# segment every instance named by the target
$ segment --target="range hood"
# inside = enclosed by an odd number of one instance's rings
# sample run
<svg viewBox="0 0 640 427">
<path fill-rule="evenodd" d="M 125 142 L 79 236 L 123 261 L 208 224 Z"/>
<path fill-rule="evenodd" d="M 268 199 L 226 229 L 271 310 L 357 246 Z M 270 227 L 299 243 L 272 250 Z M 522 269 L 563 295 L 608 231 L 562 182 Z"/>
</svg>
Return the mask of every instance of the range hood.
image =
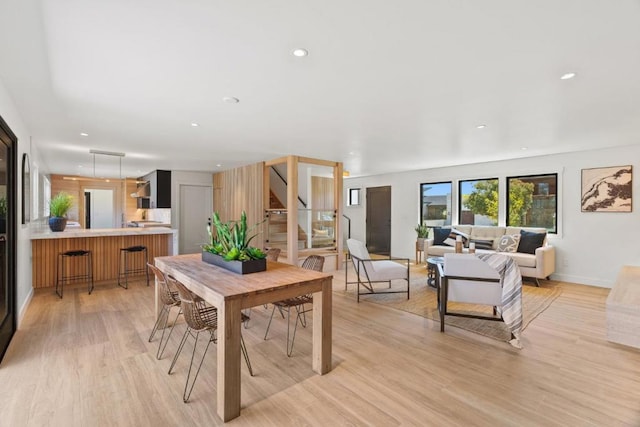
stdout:
<svg viewBox="0 0 640 427">
<path fill-rule="evenodd" d="M 149 198 L 151 193 L 150 188 L 150 182 L 145 182 L 137 185 L 137 191 L 133 193 L 130 194 L 131 197 L 136 198 Z"/>
</svg>

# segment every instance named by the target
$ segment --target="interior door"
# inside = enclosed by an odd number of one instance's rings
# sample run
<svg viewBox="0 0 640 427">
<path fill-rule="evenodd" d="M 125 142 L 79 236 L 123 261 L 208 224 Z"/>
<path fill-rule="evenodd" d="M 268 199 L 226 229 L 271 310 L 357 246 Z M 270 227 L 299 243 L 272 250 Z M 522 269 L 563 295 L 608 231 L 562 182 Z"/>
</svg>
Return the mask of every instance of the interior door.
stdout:
<svg viewBox="0 0 640 427">
<path fill-rule="evenodd" d="M 201 246 L 209 241 L 209 237 L 207 231 L 207 226 L 208 218 L 211 217 L 213 208 L 212 197 L 213 190 L 212 186 L 200 185 L 180 185 L 179 230 L 179 253 L 181 254 L 202 252 Z"/>
<path fill-rule="evenodd" d="M 17 139 L 3 120 L 0 117 L 0 362 L 5 353 L 16 329 L 15 302 L 15 277 L 16 263 L 15 259 L 16 245 L 16 183 L 17 179 L 16 172 L 16 161 Z"/>
<path fill-rule="evenodd" d="M 391 186 L 385 186 L 383 187 L 374 187 L 366 189 L 366 245 L 369 252 L 377 254 L 390 255 L 391 237 Z"/>
</svg>

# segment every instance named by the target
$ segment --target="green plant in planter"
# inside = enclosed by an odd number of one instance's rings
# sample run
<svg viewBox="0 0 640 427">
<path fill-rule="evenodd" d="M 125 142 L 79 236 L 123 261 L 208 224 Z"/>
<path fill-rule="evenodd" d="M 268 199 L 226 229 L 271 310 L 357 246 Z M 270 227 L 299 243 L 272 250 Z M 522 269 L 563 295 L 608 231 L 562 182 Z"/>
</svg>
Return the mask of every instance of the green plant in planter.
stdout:
<svg viewBox="0 0 640 427">
<path fill-rule="evenodd" d="M 7 212 L 7 201 L 6 197 L 0 197 L 0 218 L 6 218 Z"/>
<path fill-rule="evenodd" d="M 429 231 L 427 226 L 419 223 L 415 229 L 418 238 L 426 238 L 428 237 L 428 233 Z"/>
<path fill-rule="evenodd" d="M 60 192 L 50 200 L 50 217 L 57 217 L 61 218 L 66 216 L 66 215 L 73 205 L 73 196 L 65 192 Z"/>
<path fill-rule="evenodd" d="M 203 250 L 222 256 L 225 260 L 230 261 L 234 260 L 243 261 L 254 259 L 262 259 L 266 258 L 266 254 L 258 248 L 248 246 L 251 241 L 258 233 L 250 235 L 261 223 L 256 224 L 250 228 L 247 227 L 247 223 L 246 212 L 243 210 L 240 221 L 231 221 L 224 223 L 221 221 L 218 213 L 214 212 L 212 219 L 216 232 L 215 238 L 210 225 L 207 228 L 211 243 L 203 246 Z"/>
</svg>

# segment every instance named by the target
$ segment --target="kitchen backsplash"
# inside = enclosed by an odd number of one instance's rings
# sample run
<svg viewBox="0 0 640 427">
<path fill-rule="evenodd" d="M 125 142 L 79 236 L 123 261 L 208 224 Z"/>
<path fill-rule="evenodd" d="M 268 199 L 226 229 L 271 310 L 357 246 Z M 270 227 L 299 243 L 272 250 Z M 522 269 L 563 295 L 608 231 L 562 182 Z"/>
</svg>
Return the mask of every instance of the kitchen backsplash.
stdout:
<svg viewBox="0 0 640 427">
<path fill-rule="evenodd" d="M 171 211 L 170 207 L 165 209 L 146 209 L 146 219 L 148 220 L 157 221 L 162 223 L 171 224 Z"/>
</svg>

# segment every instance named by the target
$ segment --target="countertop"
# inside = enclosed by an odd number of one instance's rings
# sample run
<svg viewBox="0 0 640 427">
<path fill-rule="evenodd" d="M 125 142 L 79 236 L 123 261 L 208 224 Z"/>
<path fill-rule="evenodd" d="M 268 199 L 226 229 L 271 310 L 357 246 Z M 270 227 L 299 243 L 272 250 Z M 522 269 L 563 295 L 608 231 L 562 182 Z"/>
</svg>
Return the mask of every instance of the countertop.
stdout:
<svg viewBox="0 0 640 427">
<path fill-rule="evenodd" d="M 73 238 L 103 237 L 108 236 L 148 235 L 163 234 L 177 234 L 178 230 L 164 227 L 152 227 L 148 228 L 144 227 L 130 227 L 126 228 L 98 229 L 66 229 L 62 232 L 53 232 L 49 230 L 36 231 L 32 231 L 30 238 L 31 240 L 48 239 Z"/>
</svg>

